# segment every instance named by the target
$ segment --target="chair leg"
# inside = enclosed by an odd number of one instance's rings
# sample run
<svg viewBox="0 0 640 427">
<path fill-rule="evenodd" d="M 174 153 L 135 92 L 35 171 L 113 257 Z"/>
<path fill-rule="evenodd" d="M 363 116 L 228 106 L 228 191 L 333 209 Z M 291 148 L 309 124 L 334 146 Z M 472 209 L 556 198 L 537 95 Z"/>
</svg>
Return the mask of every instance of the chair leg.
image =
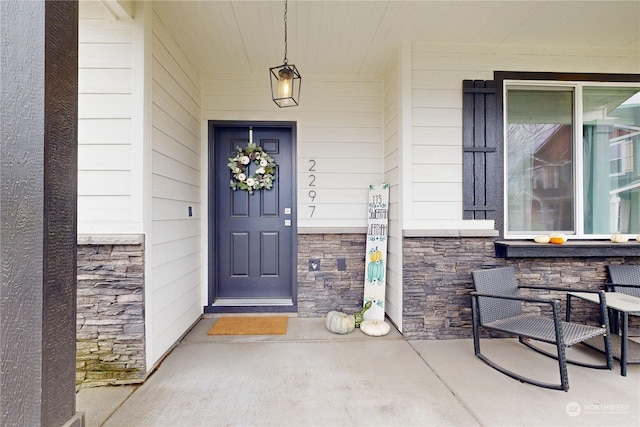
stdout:
<svg viewBox="0 0 640 427">
<path fill-rule="evenodd" d="M 606 356 L 606 349 L 605 352 L 605 364 L 596 364 L 578 361 L 579 360 L 572 360 L 565 357 L 566 363 L 578 366 L 590 368 L 595 369 L 612 369 L 613 364 L 612 359 Z M 538 353 L 557 360 L 558 356 L 557 350 L 555 353 L 547 351 L 541 348 L 540 348 L 526 340 L 523 339 L 519 341 L 524 345 Z M 605 337 L 605 350 L 607 347 L 607 338 L 605 334 L 602 335 Z M 584 343 L 581 344 L 589 346 Z M 610 349 L 609 351 L 610 355 L 611 353 Z M 565 354 L 566 356 L 566 349 Z"/>
<path fill-rule="evenodd" d="M 565 348 L 564 344 L 558 340 L 556 343 L 558 357 L 557 358 L 559 366 L 559 370 L 562 390 L 568 391 L 569 387 L 567 366 L 567 362 Z"/>
<path fill-rule="evenodd" d="M 559 384 L 546 383 L 529 378 L 513 372 L 503 367 L 492 361 L 484 355 L 479 352 L 475 355 L 489 366 L 510 377 L 519 381 L 541 387 L 550 389 L 568 391 L 568 378 L 566 368 L 566 364 L 560 364 L 561 376 L 561 383 Z"/>
<path fill-rule="evenodd" d="M 477 357 L 481 352 L 480 348 L 479 335 L 479 323 L 478 314 L 477 299 L 473 297 L 471 298 L 472 310 L 472 324 L 474 344 L 474 353 Z"/>
</svg>

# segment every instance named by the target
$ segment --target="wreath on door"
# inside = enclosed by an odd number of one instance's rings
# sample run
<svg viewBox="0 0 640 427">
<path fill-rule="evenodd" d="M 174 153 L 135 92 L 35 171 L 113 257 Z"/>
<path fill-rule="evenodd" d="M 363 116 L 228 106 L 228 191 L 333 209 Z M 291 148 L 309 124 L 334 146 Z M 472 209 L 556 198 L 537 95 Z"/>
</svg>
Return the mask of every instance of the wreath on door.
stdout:
<svg viewBox="0 0 640 427">
<path fill-rule="evenodd" d="M 233 190 L 246 190 L 252 195 L 254 191 L 262 189 L 271 189 L 275 178 L 275 171 L 277 166 L 274 159 L 270 156 L 259 146 L 253 143 L 249 143 L 244 149 L 237 147 L 237 153 L 235 157 L 229 159 L 228 167 L 231 171 L 232 179 L 231 177 L 230 185 Z M 255 169 L 251 175 L 252 164 Z"/>
</svg>

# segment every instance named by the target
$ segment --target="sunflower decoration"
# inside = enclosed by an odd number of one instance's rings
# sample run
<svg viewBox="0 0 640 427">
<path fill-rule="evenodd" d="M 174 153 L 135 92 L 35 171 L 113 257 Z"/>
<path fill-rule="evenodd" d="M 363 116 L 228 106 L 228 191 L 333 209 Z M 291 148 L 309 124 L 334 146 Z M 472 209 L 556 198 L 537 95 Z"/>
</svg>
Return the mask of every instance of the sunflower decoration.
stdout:
<svg viewBox="0 0 640 427">
<path fill-rule="evenodd" d="M 275 178 L 276 164 L 274 159 L 270 156 L 259 146 L 253 143 L 249 143 L 244 149 L 237 147 L 237 155 L 233 158 L 229 158 L 228 166 L 231 171 L 232 177 L 230 183 L 230 187 L 234 190 L 246 190 L 252 195 L 254 191 L 262 189 L 271 189 Z M 250 169 L 254 169 L 252 174 Z"/>
</svg>

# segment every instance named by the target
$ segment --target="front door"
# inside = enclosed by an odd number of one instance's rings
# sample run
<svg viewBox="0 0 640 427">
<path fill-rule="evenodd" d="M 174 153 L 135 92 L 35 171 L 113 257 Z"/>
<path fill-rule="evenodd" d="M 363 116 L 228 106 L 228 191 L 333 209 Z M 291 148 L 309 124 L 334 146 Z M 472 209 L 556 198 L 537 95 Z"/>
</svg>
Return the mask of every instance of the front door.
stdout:
<svg viewBox="0 0 640 427">
<path fill-rule="evenodd" d="M 235 307 L 235 311 L 251 311 L 251 307 L 258 307 L 262 310 L 269 306 L 289 311 L 295 308 L 296 240 L 294 144 L 295 128 L 293 124 L 255 124 L 228 125 L 215 123 L 210 126 L 210 165 L 212 182 L 210 182 L 210 263 L 210 306 L 216 311 L 228 311 L 228 307 Z M 272 189 L 255 189 L 252 194 L 245 189 L 232 189 L 231 184 L 233 177 L 228 164 L 230 159 L 238 156 L 238 148 L 245 151 L 250 141 L 260 147 L 266 154 L 274 159 L 276 166 Z M 260 165 L 250 161 L 243 169 L 245 180 L 255 174 Z"/>
</svg>

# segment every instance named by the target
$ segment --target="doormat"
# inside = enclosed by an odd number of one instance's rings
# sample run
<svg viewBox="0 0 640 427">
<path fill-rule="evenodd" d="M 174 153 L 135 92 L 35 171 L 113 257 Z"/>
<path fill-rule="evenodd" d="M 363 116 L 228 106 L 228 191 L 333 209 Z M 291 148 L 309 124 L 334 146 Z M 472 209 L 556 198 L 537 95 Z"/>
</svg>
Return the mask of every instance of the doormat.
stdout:
<svg viewBox="0 0 640 427">
<path fill-rule="evenodd" d="M 222 317 L 218 319 L 208 332 L 208 335 L 273 335 L 286 334 L 287 330 L 288 316 L 269 316 L 267 317 Z"/>
</svg>

